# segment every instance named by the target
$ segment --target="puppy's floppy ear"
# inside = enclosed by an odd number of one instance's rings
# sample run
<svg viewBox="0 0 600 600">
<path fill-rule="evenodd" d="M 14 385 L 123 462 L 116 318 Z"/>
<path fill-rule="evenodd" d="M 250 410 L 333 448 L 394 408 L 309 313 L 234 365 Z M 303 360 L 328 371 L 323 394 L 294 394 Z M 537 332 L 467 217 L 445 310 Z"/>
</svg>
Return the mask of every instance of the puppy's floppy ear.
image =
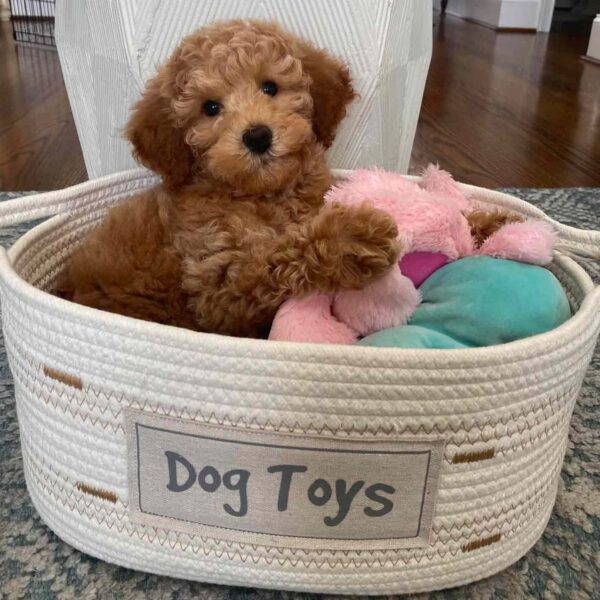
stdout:
<svg viewBox="0 0 600 600">
<path fill-rule="evenodd" d="M 176 187 L 184 183 L 190 176 L 193 160 L 192 154 L 184 139 L 184 129 L 178 128 L 170 116 L 171 112 L 170 102 L 175 92 L 174 66 L 171 61 L 160 69 L 156 77 L 148 82 L 141 98 L 134 107 L 132 115 L 125 129 L 126 138 L 132 143 L 136 160 L 145 166 L 161 175 L 166 185 L 170 187 Z"/>
<path fill-rule="evenodd" d="M 346 114 L 347 105 L 355 98 L 356 94 L 352 86 L 351 78 L 348 68 L 340 61 L 323 50 L 317 49 L 306 43 L 302 43 L 300 55 L 304 71 L 311 77 L 312 81 L 310 91 L 314 101 L 313 116 L 313 128 L 318 139 L 325 147 L 329 147 L 333 142 L 338 125 Z"/>
</svg>

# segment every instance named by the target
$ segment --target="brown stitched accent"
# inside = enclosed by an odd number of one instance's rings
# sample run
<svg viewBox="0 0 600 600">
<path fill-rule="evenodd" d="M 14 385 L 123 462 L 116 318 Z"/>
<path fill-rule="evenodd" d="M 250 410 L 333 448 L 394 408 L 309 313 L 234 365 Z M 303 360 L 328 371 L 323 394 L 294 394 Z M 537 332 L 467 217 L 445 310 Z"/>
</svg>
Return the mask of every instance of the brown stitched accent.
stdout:
<svg viewBox="0 0 600 600">
<path fill-rule="evenodd" d="M 504 522 L 511 523 L 528 514 L 542 502 L 557 473 L 554 473 L 542 486 L 515 503 L 509 503 L 507 507 L 499 509 L 478 518 L 466 519 L 452 523 L 450 527 L 442 524 L 432 526 L 432 530 L 436 535 L 443 531 L 450 534 L 451 539 L 456 542 L 461 538 L 455 536 L 451 532 L 456 529 L 471 528 L 477 525 L 481 531 L 490 532 L 498 527 L 493 524 L 489 526 L 483 524 L 511 513 L 516 513 Z M 74 496 L 73 492 L 68 490 L 58 482 L 59 478 L 68 483 L 68 479 L 60 474 L 47 464 L 46 469 L 51 473 L 45 472 L 31 459 L 26 460 L 28 465 L 37 481 L 45 490 L 53 495 L 52 488 L 58 488 L 70 498 Z M 101 510 L 110 516 L 117 515 L 117 520 L 122 518 L 117 509 L 112 509 L 102 506 Z M 293 553 L 297 550 L 307 555 L 308 549 L 288 549 Z M 234 543 L 219 540 L 229 547 L 233 547 Z M 514 528 L 509 531 L 514 534 Z M 99 506 L 93 510 L 100 510 Z"/>
<path fill-rule="evenodd" d="M 123 523 L 120 528 L 117 520 L 112 522 L 98 514 L 97 510 L 88 511 L 79 507 L 76 502 L 74 506 L 54 491 L 55 486 L 60 488 L 61 492 L 65 492 L 64 488 L 57 486 L 55 482 L 47 484 L 51 476 L 46 473 L 42 473 L 38 466 L 28 461 L 29 466 L 33 468 L 33 473 L 42 489 L 65 507 L 70 510 L 106 526 L 111 530 L 115 527 L 120 533 L 124 532 L 131 538 L 137 535 L 138 539 L 152 542 L 156 539 L 161 546 L 165 545 L 168 537 L 159 537 L 156 533 L 151 537 L 143 527 L 123 522 L 123 515 L 117 514 L 117 519 Z M 256 565 L 260 560 L 270 565 L 273 561 L 262 555 L 243 555 L 240 550 L 233 550 L 240 545 L 233 542 L 208 538 L 199 538 L 204 542 L 199 545 L 189 542 L 185 543 L 180 540 L 183 534 L 174 533 L 180 546 L 185 551 L 189 546 L 196 555 L 202 552 L 205 556 L 216 555 L 220 557 L 225 553 L 229 556 L 237 556 L 245 563 L 250 558 Z M 370 564 L 368 560 L 360 561 L 350 559 L 351 564 L 358 567 L 364 564 L 371 566 L 377 563 L 381 568 L 390 564 L 396 566 L 400 561 L 407 565 L 411 562 L 414 556 L 409 557 L 399 556 L 396 560 L 376 558 Z M 311 558 L 309 563 L 301 558 L 293 559 L 286 557 L 280 564 L 287 562 L 295 564 L 299 563 L 306 567 L 311 566 L 323 567 L 324 563 Z M 444 550 L 438 548 L 433 552 L 424 554 L 428 559 L 436 555 L 443 557 L 449 554 L 453 557 L 457 556 L 459 550 Z M 268 553 L 272 551 L 281 556 L 282 551 L 280 547 L 258 545 L 252 547 L 256 550 L 264 549 Z M 311 551 L 304 549 L 287 549 L 295 557 L 300 554 L 310 556 Z M 220 547 L 224 546 L 234 551 L 218 550 L 205 546 L 205 542 L 213 542 Z M 507 530 L 506 534 L 515 534 L 522 525 L 518 523 Z M 107 510 L 102 507 L 110 516 L 117 512 L 113 509 Z M 538 508 L 538 504 L 534 504 L 525 514 Z M 514 517 L 504 523 L 509 524 L 515 521 Z M 67 491 L 67 496 L 72 497 L 72 492 Z M 320 557 L 323 552 L 315 551 Z M 356 554 L 360 555 L 362 551 L 358 550 Z M 405 553 L 411 549 L 404 549 Z M 40 473 L 45 481 L 40 478 Z"/>
<path fill-rule="evenodd" d="M 118 498 L 114 492 L 107 491 L 90 486 L 82 482 L 77 482 L 76 487 L 79 491 L 90 495 L 95 496 L 108 501 L 112 503 L 116 503 Z"/>
<path fill-rule="evenodd" d="M 81 390 L 83 386 L 82 381 L 79 377 L 73 376 L 49 367 L 44 365 L 43 370 L 44 374 L 48 377 L 58 381 L 68 386 Z"/>
<path fill-rule="evenodd" d="M 378 425 L 375 429 L 369 430 L 367 426 L 361 429 L 353 425 L 344 429 L 338 429 L 326 426 L 316 427 L 312 423 L 303 426 L 297 422 L 284 427 L 290 431 L 297 430 L 303 433 L 322 434 L 326 432 L 334 434 L 342 430 L 344 434 L 355 433 L 363 435 L 367 434 L 392 433 L 399 434 L 407 432 L 413 435 L 436 432 L 442 434 L 477 431 L 482 431 L 482 426 L 478 425 L 452 427 L 448 425 L 444 428 L 436 425 L 428 427 L 421 425 L 414 427 L 406 426 L 400 429 Z M 548 408 L 552 408 L 552 412 L 558 414 L 575 402 L 572 396 L 576 390 L 576 386 L 570 386 L 539 403 L 530 413 L 521 409 L 494 421 L 485 421 L 484 426 L 504 424 L 519 417 L 534 415 L 536 419 L 536 427 L 546 422 L 548 418 L 537 419 L 538 413 L 543 413 Z M 255 426 L 262 430 L 279 431 L 285 426 L 268 420 L 262 424 L 254 417 L 247 419 L 240 417 L 233 419 L 228 415 L 218 418 L 213 411 L 209 415 L 196 411 L 190 415 L 193 419 L 200 417 L 202 423 L 211 423 L 216 422 L 221 425 L 239 426 L 242 424 L 250 427 Z M 529 449 L 532 444 L 550 436 L 564 426 L 563 421 L 557 421 L 550 426 L 545 426 L 541 432 L 516 441 L 511 434 L 501 435 L 497 440 L 508 438 L 511 445 L 499 450 L 501 456 L 518 449 Z M 18 347 L 13 347 L 15 362 L 15 369 L 20 369 L 19 378 L 31 393 L 40 394 L 32 383 L 37 376 L 32 376 L 32 371 L 38 372 L 40 365 L 25 353 L 21 353 Z M 43 392 L 39 397 L 45 404 L 78 417 L 84 422 L 89 421 L 105 430 L 110 429 L 114 432 L 124 432 L 124 428 L 120 421 L 106 423 L 98 418 L 93 418 L 72 406 L 59 406 L 57 402 L 50 399 Z M 157 413 L 160 407 L 150 403 L 128 398 L 122 393 L 118 395 L 113 392 L 106 392 L 87 384 L 86 391 L 91 390 L 97 398 L 102 393 L 109 399 L 117 399 L 120 405 L 130 401 L 129 407 L 141 410 L 149 409 Z M 171 417 L 173 412 L 179 418 L 191 418 L 185 410 L 179 412 L 170 406 L 164 413 Z M 78 404 L 85 404 L 93 410 L 97 407 L 97 403 L 84 396 Z M 111 412 L 115 420 L 121 413 L 121 407 Z M 455 445 L 460 446 L 470 443 L 467 441 L 452 441 Z M 63 398 L 63 390 L 58 395 Z"/>
<path fill-rule="evenodd" d="M 486 460 L 493 458 L 495 454 L 495 450 L 492 448 L 477 452 L 466 453 L 456 454 L 452 459 L 452 464 L 469 463 Z"/>
<path fill-rule="evenodd" d="M 471 542 L 463 546 L 462 547 L 462 553 L 470 552 L 483 547 L 490 545 L 499 541 L 502 537 L 500 533 L 498 533 L 492 536 Z"/>
</svg>

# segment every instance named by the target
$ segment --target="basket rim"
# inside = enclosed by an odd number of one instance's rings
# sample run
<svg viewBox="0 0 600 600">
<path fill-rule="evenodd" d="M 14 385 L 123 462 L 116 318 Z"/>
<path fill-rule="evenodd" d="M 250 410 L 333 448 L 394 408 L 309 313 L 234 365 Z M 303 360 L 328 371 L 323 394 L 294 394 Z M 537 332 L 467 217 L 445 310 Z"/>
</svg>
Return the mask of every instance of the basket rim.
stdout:
<svg viewBox="0 0 600 600">
<path fill-rule="evenodd" d="M 25 298 L 61 319 L 84 322 L 90 327 L 108 330 L 114 335 L 137 338 L 141 334 L 159 343 L 206 353 L 254 355 L 257 360 L 280 359 L 285 355 L 293 361 L 372 366 L 384 363 L 406 367 L 439 368 L 440 364 L 464 368 L 467 360 L 473 367 L 498 362 L 504 364 L 521 361 L 524 355 L 531 357 L 548 353 L 550 349 L 582 335 L 587 337 L 595 334 L 589 324 L 600 315 L 600 286 L 595 286 L 589 275 L 576 261 L 559 252 L 555 253 L 555 263 L 577 281 L 585 295 L 578 311 L 564 323 L 550 331 L 503 344 L 484 347 L 449 349 L 413 349 L 288 342 L 236 337 L 200 332 L 128 317 L 73 303 L 36 288 L 20 277 L 13 268 L 13 262 L 30 244 L 36 237 L 53 228 L 69 216 L 64 214 L 50 218 L 23 234 L 8 251 L 2 247 L 0 254 L 0 282 L 18 297 Z M 83 183 L 63 191 L 84 193 L 103 189 L 106 185 L 136 179 L 149 173 L 144 170 L 136 169 Z M 542 211 L 512 195 L 484 188 L 462 184 L 472 192 L 480 190 L 486 194 L 492 193 L 495 198 L 523 204 L 544 216 Z M 346 172 L 338 170 L 338 174 L 344 176 Z M 32 199 L 42 194 L 28 196 Z"/>
</svg>

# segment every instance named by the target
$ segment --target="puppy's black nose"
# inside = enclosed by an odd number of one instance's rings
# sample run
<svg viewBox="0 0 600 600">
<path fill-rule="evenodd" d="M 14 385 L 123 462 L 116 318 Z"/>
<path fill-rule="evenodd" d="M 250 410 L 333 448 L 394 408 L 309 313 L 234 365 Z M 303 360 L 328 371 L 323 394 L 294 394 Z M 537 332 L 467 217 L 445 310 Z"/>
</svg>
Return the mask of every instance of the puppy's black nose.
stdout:
<svg viewBox="0 0 600 600">
<path fill-rule="evenodd" d="M 260 154 L 264 153 L 271 147 L 273 134 L 271 129 L 265 125 L 257 125 L 245 131 L 242 137 L 243 142 L 250 151 L 254 153 Z"/>
</svg>

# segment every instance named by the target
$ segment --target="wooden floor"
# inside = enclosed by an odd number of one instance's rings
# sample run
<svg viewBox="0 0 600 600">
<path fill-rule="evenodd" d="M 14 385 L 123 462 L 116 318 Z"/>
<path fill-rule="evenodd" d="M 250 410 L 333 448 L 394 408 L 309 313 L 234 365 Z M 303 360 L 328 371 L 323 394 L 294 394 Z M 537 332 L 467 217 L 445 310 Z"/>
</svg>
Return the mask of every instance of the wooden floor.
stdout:
<svg viewBox="0 0 600 600">
<path fill-rule="evenodd" d="M 433 161 L 452 172 L 457 180 L 489 187 L 543 187 L 600 186 L 600 66 L 579 59 L 587 49 L 590 28 L 573 28 L 552 34 L 502 33 L 450 16 L 436 16 L 433 55 L 411 161 L 411 171 L 415 172 Z"/>
<path fill-rule="evenodd" d="M 453 173 L 458 180 L 490 187 L 508 186 L 527 187 L 600 186 L 600 66 L 582 61 L 588 38 L 576 30 L 549 34 L 501 33 L 449 16 L 440 19 L 436 16 L 433 56 L 411 162 L 411 172 L 417 172 L 430 162 L 436 162 Z M 0 23 L 0 190 L 42 190 L 57 189 L 83 181 L 87 177 L 61 74 L 56 52 L 17 47 L 13 44 L 9 23 Z"/>
<path fill-rule="evenodd" d="M 12 40 L 10 23 L 2 22 L 0 26 L 0 190 L 45 190 L 56 189 L 75 184 L 88 179 L 66 92 L 56 51 L 36 49 L 22 46 L 16 47 Z"/>
</svg>

